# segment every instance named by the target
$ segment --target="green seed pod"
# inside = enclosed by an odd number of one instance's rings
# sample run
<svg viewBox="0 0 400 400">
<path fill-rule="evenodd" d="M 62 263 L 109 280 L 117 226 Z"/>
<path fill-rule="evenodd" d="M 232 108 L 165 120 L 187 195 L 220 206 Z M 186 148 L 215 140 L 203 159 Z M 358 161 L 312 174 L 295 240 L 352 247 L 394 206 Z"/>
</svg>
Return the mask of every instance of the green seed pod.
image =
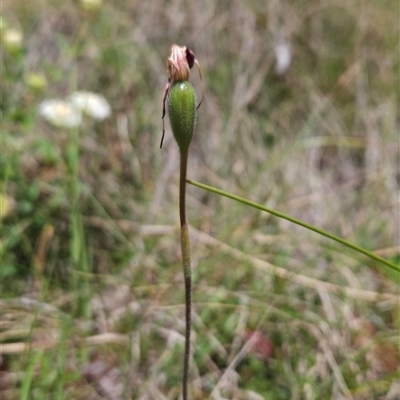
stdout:
<svg viewBox="0 0 400 400">
<path fill-rule="evenodd" d="M 174 82 L 169 90 L 168 99 L 168 111 L 171 125 L 174 136 L 182 153 L 187 152 L 194 133 L 196 118 L 196 95 L 193 86 L 187 81 L 182 81 L 178 82 Z"/>
</svg>

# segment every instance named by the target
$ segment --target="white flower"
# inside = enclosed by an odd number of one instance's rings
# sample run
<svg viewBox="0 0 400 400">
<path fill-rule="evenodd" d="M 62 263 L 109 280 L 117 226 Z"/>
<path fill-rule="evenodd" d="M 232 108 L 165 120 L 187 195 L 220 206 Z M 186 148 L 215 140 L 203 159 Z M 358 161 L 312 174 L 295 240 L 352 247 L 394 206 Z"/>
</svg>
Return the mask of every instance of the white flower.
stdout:
<svg viewBox="0 0 400 400">
<path fill-rule="evenodd" d="M 5 47 L 6 48 L 10 51 L 14 51 L 19 50 L 22 46 L 23 39 L 23 35 L 21 31 L 17 29 L 13 28 L 6 28 L 3 33 L 2 39 Z"/>
<path fill-rule="evenodd" d="M 82 120 L 82 115 L 80 110 L 75 107 L 70 103 L 62 100 L 56 99 L 51 100 L 46 100 L 39 104 L 38 110 L 39 114 L 48 122 L 54 126 L 58 127 L 71 128 L 77 127 L 81 124 Z"/>
<path fill-rule="evenodd" d="M 76 107 L 84 113 L 97 120 L 102 120 L 110 116 L 111 112 L 111 108 L 106 99 L 102 96 L 98 94 L 90 92 L 82 91 L 77 91 L 68 97 L 68 101 L 69 101 Z"/>
<path fill-rule="evenodd" d="M 288 43 L 284 41 L 279 43 L 275 46 L 275 53 L 276 61 L 275 70 L 276 74 L 281 75 L 283 75 L 288 69 L 291 63 L 291 51 L 290 47 Z"/>
</svg>

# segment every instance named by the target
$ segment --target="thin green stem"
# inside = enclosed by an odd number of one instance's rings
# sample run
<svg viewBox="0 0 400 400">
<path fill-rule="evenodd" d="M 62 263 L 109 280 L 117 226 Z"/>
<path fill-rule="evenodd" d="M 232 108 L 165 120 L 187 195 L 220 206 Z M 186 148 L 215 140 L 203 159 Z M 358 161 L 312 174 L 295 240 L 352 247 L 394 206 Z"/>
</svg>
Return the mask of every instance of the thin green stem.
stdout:
<svg viewBox="0 0 400 400">
<path fill-rule="evenodd" d="M 186 218 L 186 183 L 187 169 L 188 155 L 188 151 L 181 151 L 180 160 L 180 176 L 179 197 L 179 201 L 180 221 L 181 227 L 187 223 Z"/>
<path fill-rule="evenodd" d="M 400 266 L 393 263 L 361 247 L 335 235 L 325 231 L 312 225 L 283 213 L 269 208 L 246 199 L 224 191 L 195 181 L 187 180 L 188 183 L 198 187 L 209 191 L 232 199 L 260 210 L 265 211 L 271 214 L 284 219 L 320 234 L 346 246 L 375 260 L 389 267 L 398 272 L 400 272 Z"/>
<path fill-rule="evenodd" d="M 181 228 L 181 245 L 183 269 L 185 285 L 185 320 L 186 318 L 185 335 L 184 366 L 183 371 L 183 400 L 188 400 L 188 380 L 189 374 L 190 352 L 191 320 L 192 296 L 191 256 L 190 247 L 190 240 L 185 208 L 186 188 L 187 163 L 188 159 L 188 151 L 181 151 L 180 168 L 180 187 L 179 204 Z"/>
<path fill-rule="evenodd" d="M 183 380 L 183 399 L 188 400 L 188 379 L 189 375 L 190 353 L 191 322 L 192 293 L 192 283 L 190 259 L 190 245 L 188 225 L 186 224 L 181 227 L 181 244 L 184 274 L 185 288 L 185 317 L 186 321 L 185 328 L 185 344 L 184 357 Z"/>
</svg>

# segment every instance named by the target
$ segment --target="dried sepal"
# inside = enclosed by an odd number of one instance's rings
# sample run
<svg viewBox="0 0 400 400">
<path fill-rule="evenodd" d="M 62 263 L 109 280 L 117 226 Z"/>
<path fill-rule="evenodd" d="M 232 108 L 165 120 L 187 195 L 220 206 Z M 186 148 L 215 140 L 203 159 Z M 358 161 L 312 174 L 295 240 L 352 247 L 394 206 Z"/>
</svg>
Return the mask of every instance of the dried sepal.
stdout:
<svg viewBox="0 0 400 400">
<path fill-rule="evenodd" d="M 201 69 L 197 59 L 195 57 L 194 61 L 196 64 L 199 72 L 200 82 L 201 80 L 202 91 L 202 95 L 201 99 L 196 108 L 196 110 L 200 107 L 204 99 L 204 86 L 202 76 Z"/>
<path fill-rule="evenodd" d="M 167 61 L 167 69 L 170 76 L 173 82 L 182 81 L 186 81 L 189 79 L 190 71 L 189 61 L 193 67 L 193 62 L 194 56 L 186 46 L 181 47 L 175 44 L 172 44 L 170 55 Z M 188 60 L 187 54 L 191 55 Z"/>
</svg>

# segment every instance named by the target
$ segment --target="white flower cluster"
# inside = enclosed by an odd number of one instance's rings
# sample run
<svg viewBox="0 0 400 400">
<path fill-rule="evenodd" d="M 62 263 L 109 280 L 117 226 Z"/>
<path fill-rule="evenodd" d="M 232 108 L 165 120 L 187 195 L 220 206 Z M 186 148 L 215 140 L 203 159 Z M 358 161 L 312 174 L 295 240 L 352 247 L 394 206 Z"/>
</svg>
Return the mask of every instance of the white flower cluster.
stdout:
<svg viewBox="0 0 400 400">
<path fill-rule="evenodd" d="M 50 124 L 57 127 L 72 128 L 76 127 L 80 125 L 82 121 L 82 116 L 81 111 L 68 102 L 60 99 L 53 99 L 51 100 L 45 100 L 39 105 L 38 110 L 39 114 Z"/>
<path fill-rule="evenodd" d="M 111 115 L 111 110 L 110 106 L 104 97 L 98 94 L 82 91 L 78 91 L 70 95 L 67 100 L 77 108 L 84 113 L 97 120 L 102 120 L 106 118 Z"/>
<path fill-rule="evenodd" d="M 82 113 L 96 120 L 101 121 L 110 116 L 111 112 L 111 108 L 106 99 L 102 96 L 95 93 L 83 91 L 76 91 L 65 100 L 57 99 L 45 100 L 39 105 L 38 109 L 39 115 L 52 125 L 57 127 L 72 128 L 78 127 L 82 122 Z"/>
</svg>

